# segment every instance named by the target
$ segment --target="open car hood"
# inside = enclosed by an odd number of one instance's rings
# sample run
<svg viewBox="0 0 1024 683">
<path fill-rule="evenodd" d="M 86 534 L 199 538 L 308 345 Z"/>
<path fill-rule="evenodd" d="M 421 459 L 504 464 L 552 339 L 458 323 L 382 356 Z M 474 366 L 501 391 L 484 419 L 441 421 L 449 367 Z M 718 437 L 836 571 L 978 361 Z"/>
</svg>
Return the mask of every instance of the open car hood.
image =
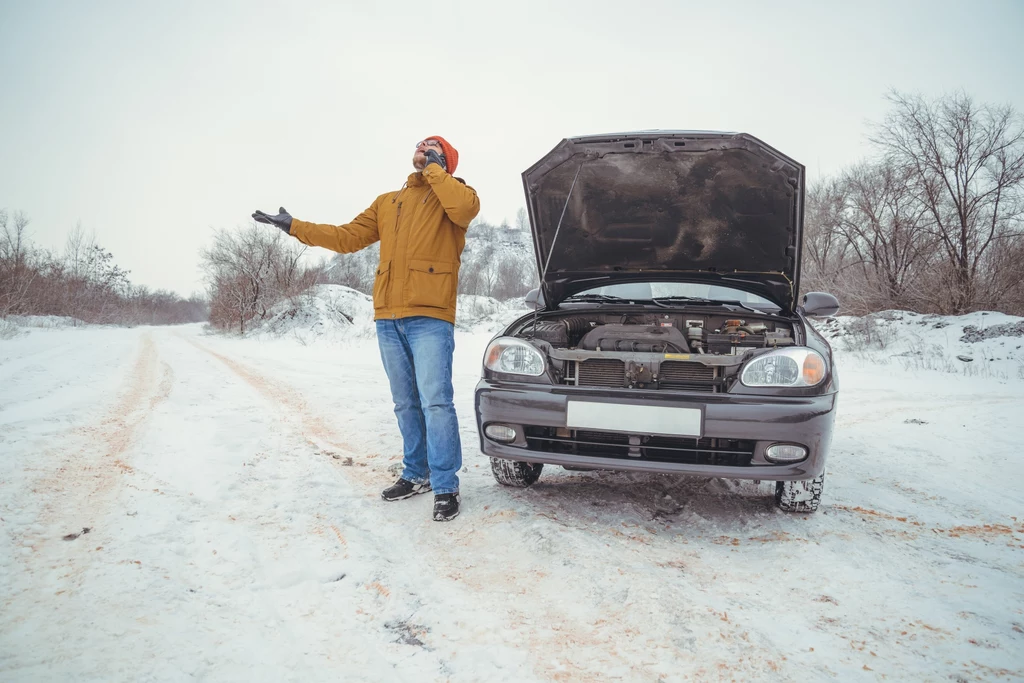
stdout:
<svg viewBox="0 0 1024 683">
<path fill-rule="evenodd" d="M 523 174 L 536 256 L 547 306 L 553 307 L 576 292 L 606 285 L 643 281 L 666 281 L 716 284 L 757 294 L 779 305 L 785 313 L 793 313 L 798 292 L 805 183 L 804 167 L 754 137 L 739 133 L 670 131 L 664 130 L 567 138 Z"/>
</svg>

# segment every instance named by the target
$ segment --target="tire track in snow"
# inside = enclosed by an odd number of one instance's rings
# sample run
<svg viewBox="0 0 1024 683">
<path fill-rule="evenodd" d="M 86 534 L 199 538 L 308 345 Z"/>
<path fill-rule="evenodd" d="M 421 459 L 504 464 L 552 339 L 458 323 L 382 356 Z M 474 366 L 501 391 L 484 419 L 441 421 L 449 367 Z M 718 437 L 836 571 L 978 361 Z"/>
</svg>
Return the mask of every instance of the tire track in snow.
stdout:
<svg viewBox="0 0 1024 683">
<path fill-rule="evenodd" d="M 99 423 L 74 429 L 62 440 L 71 444 L 67 449 L 46 454 L 38 462 L 58 462 L 57 466 L 43 473 L 30 489 L 31 493 L 42 497 L 42 508 L 38 523 L 34 527 L 37 537 L 21 539 L 23 547 L 32 547 L 34 556 L 47 546 L 56 543 L 66 533 L 79 533 L 86 527 L 95 532 L 95 521 L 102 517 L 108 500 L 125 475 L 134 471 L 125 456 L 153 408 L 168 397 L 174 382 L 173 370 L 165 363 L 160 364 L 156 346 L 148 332 L 143 337 L 135 361 L 125 378 L 116 400 Z"/>
<path fill-rule="evenodd" d="M 273 383 L 262 375 L 227 357 L 192 340 L 188 340 L 193 346 L 217 359 L 264 397 L 273 402 L 280 405 L 300 421 L 301 432 L 308 442 L 315 447 L 322 449 L 326 446 L 344 451 L 355 456 L 356 452 L 336 435 L 323 419 L 313 413 L 298 391 L 278 383 Z"/>
</svg>

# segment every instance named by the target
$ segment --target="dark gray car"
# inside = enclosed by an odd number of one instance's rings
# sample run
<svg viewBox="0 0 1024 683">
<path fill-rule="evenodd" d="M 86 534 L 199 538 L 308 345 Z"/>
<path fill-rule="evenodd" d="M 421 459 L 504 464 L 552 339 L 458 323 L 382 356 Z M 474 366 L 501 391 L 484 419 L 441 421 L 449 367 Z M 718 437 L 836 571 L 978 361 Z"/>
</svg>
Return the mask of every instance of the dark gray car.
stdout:
<svg viewBox="0 0 1024 683">
<path fill-rule="evenodd" d="M 545 463 L 573 469 L 604 469 L 670 473 L 776 482 L 775 501 L 783 511 L 813 512 L 819 504 L 834 420 L 838 385 L 831 349 L 806 318 L 835 314 L 839 303 L 831 295 L 811 292 L 798 301 L 805 176 L 804 167 L 750 135 L 712 132 L 654 131 L 568 138 L 523 174 L 541 285 L 527 297 L 536 311 L 513 322 L 488 345 L 475 401 L 482 451 L 490 457 L 495 479 L 505 485 L 528 486 L 536 482 Z"/>
</svg>

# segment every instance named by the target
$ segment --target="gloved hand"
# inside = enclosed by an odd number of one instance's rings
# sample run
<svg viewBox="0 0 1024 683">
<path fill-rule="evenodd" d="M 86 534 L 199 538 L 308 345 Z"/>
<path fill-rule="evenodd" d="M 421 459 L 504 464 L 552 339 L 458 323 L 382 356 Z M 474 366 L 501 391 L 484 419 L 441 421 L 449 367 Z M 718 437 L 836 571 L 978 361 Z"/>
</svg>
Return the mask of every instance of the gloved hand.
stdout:
<svg viewBox="0 0 1024 683">
<path fill-rule="evenodd" d="M 447 172 L 446 159 L 444 154 L 440 154 L 432 149 L 427 149 L 424 154 L 426 161 L 424 169 L 432 163 L 437 164 Z"/>
<path fill-rule="evenodd" d="M 290 234 L 290 230 L 293 218 L 284 207 L 279 207 L 279 214 L 272 216 L 258 210 L 252 214 L 252 218 L 258 222 L 278 227 L 286 233 Z"/>
</svg>

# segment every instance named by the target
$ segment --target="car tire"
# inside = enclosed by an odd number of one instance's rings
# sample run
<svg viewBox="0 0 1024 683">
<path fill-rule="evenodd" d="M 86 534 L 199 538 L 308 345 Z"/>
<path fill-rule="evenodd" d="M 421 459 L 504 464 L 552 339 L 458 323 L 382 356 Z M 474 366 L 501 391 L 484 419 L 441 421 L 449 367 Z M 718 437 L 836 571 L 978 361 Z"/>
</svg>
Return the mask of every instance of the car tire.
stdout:
<svg viewBox="0 0 1024 683">
<path fill-rule="evenodd" d="M 812 513 L 818 509 L 823 488 L 825 474 L 823 471 L 819 476 L 811 480 L 791 481 L 776 481 L 775 496 L 776 507 L 785 512 Z"/>
<path fill-rule="evenodd" d="M 543 469 L 543 464 L 538 464 L 508 460 L 491 456 L 491 467 L 493 476 L 498 483 L 507 486 L 523 488 L 530 486 L 538 480 Z"/>
</svg>

